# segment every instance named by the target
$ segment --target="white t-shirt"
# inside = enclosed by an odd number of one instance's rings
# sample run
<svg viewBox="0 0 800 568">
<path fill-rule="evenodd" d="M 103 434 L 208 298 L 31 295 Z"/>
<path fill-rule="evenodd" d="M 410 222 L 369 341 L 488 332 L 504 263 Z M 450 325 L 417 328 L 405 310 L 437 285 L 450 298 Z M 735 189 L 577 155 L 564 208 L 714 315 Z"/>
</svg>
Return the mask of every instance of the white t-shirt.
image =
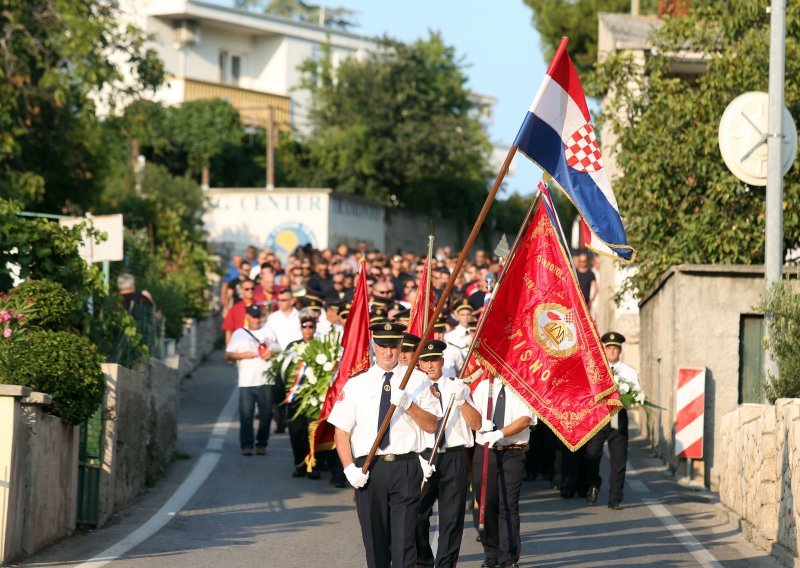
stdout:
<svg viewBox="0 0 800 568">
<path fill-rule="evenodd" d="M 225 352 L 242 353 L 250 351 L 257 352 L 259 342 L 268 342 L 272 335 L 272 331 L 267 325 L 257 330 L 247 330 L 241 328 L 234 331 Z M 238 372 L 238 387 L 251 387 L 265 385 L 266 381 L 265 372 L 270 363 L 259 357 L 249 359 L 243 359 L 236 361 Z M 252 333 L 258 340 L 249 334 Z"/>
<path fill-rule="evenodd" d="M 522 398 L 512 389 L 502 383 L 499 379 L 495 379 L 493 389 L 493 414 L 496 409 L 498 395 L 502 386 L 506 401 L 503 425 L 495 424 L 499 428 L 510 424 L 517 419 L 524 417 L 531 417 L 531 425 L 536 424 L 537 420 L 536 416 Z M 484 418 L 486 413 L 490 380 L 486 379 L 477 385 L 473 393 L 473 399 L 476 407 Z M 497 442 L 498 446 L 522 444 L 528 443 L 530 436 L 530 430 L 526 427 L 516 434 L 502 439 Z M 481 433 L 476 433 L 476 444 L 483 445 L 484 441 Z M 492 421 L 494 422 L 494 415 Z"/>
<path fill-rule="evenodd" d="M 369 452 L 375 439 L 379 426 L 378 422 L 384 370 L 375 365 L 367 371 L 348 380 L 338 398 L 328 418 L 329 423 L 351 434 L 351 445 L 354 458 L 366 456 Z M 386 449 L 378 449 L 377 454 L 403 454 L 423 451 L 425 447 L 423 432 L 406 412 L 396 409 L 392 416 L 389 428 L 390 443 Z M 438 417 L 443 416 L 439 403 L 431 391 L 431 384 L 427 376 L 416 369 L 410 376 L 406 391 L 416 405 Z M 398 387 L 404 377 L 407 367 L 398 365 L 392 370 L 391 387 Z"/>
<path fill-rule="evenodd" d="M 299 316 L 299 312 L 294 307 L 288 316 L 281 311 L 277 311 L 271 314 L 267 319 L 267 323 L 272 329 L 276 337 L 281 350 L 285 350 L 290 343 L 297 340 L 302 339 Z"/>
</svg>

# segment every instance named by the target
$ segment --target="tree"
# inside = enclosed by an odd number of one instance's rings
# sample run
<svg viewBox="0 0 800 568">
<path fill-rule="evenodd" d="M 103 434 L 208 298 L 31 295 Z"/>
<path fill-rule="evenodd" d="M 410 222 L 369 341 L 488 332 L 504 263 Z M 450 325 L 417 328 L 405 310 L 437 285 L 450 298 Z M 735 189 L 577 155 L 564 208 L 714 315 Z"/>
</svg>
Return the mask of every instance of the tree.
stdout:
<svg viewBox="0 0 800 568">
<path fill-rule="evenodd" d="M 173 140 L 186 154 L 190 172 L 201 174 L 201 185 L 208 188 L 210 180 L 210 159 L 222 151 L 226 144 L 238 144 L 242 136 L 242 129 L 239 114 L 229 103 L 221 99 L 209 99 L 184 102 L 171 113 L 171 124 L 170 128 Z"/>
<path fill-rule="evenodd" d="M 563 36 L 570 37 L 569 51 L 572 59 L 579 72 L 584 72 L 592 68 L 597 58 L 598 12 L 624 12 L 629 10 L 631 0 L 523 0 L 532 10 L 532 20 L 543 44 L 545 59 L 550 61 Z"/>
<path fill-rule="evenodd" d="M 384 38 L 380 48 L 361 61 L 350 57 L 334 70 L 328 52 L 318 61 L 305 61 L 305 87 L 311 90 L 314 103 L 310 116 L 313 132 L 302 150 L 282 158 L 282 172 L 296 172 L 295 184 L 299 185 L 334 188 L 338 191 L 368 196 L 388 205 L 424 211 L 464 220 L 475 214 L 486 194 L 490 145 L 475 112 L 461 67 L 453 48 L 445 45 L 438 34 L 432 33 L 428 39 L 407 44 Z"/>
<path fill-rule="evenodd" d="M 146 49 L 144 33 L 132 27 L 119 25 L 120 8 L 116 2 L 85 2 L 77 0 L 7 0 L 0 15 L 0 52 L 4 53 L 0 67 L 0 197 L 19 199 L 29 208 L 34 205 L 41 210 L 84 210 L 90 206 L 98 192 L 106 163 L 102 133 L 96 117 L 96 100 L 112 104 L 121 95 L 137 96 L 148 89 L 153 89 L 163 80 L 163 66 L 154 51 Z M 122 73 L 123 64 L 128 72 L 127 78 Z"/>
<path fill-rule="evenodd" d="M 355 24 L 353 11 L 347 8 L 335 7 L 327 7 L 298 0 L 269 0 L 264 7 L 264 1 L 258 0 L 235 0 L 235 7 L 242 9 L 253 9 L 262 8 L 265 13 L 279 16 L 306 23 L 317 24 L 321 22 L 323 26 L 344 30 L 352 28 Z"/>
<path fill-rule="evenodd" d="M 638 272 L 627 284 L 642 293 L 655 284 L 662 273 L 673 265 L 684 263 L 750 264 L 764 262 L 764 189 L 745 185 L 726 169 L 718 148 L 717 133 L 722 113 L 730 101 L 743 92 L 768 89 L 769 16 L 757 0 L 726 2 L 696 1 L 686 16 L 667 19 L 654 38 L 653 54 L 642 69 L 622 54 L 607 59 L 588 86 L 596 93 L 609 91 L 602 119 L 608 122 L 617 138 L 616 158 L 622 172 L 614 186 L 630 242 L 639 252 Z M 784 189 L 784 244 L 787 250 L 800 245 L 800 208 L 787 206 L 800 198 L 800 178 L 796 166 L 786 175 Z M 707 56 L 707 71 L 692 81 L 676 76 L 671 69 L 672 59 L 666 54 L 683 52 L 688 45 L 693 52 Z M 786 78 L 800 75 L 800 27 L 788 26 L 786 41 Z M 785 102 L 793 116 L 800 116 L 800 84 L 786 81 Z M 800 4 L 791 2 L 787 9 L 787 21 L 800 21 Z"/>
</svg>

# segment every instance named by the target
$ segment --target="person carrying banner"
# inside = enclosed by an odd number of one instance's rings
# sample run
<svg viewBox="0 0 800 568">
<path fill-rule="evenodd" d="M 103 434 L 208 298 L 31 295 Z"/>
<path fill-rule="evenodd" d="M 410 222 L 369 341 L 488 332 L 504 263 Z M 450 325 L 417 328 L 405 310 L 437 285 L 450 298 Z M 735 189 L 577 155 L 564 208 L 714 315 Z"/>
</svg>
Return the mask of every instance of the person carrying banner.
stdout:
<svg viewBox="0 0 800 568">
<path fill-rule="evenodd" d="M 626 470 L 628 441 L 628 417 L 627 412 L 623 407 L 615 417 L 607 424 L 587 443 L 585 447 L 589 487 L 586 501 L 593 506 L 596 502 L 602 481 L 599 471 L 603 453 L 603 445 L 608 442 L 610 459 L 608 507 L 615 510 L 621 509 Z M 625 338 L 622 334 L 612 331 L 603 335 L 601 339 L 608 362 L 613 374 L 636 386 L 638 391 L 642 391 L 637 371 L 619 359 Z"/>
<path fill-rule="evenodd" d="M 405 325 L 389 322 L 381 322 L 370 326 L 376 363 L 360 374 L 352 376 L 344 385 L 327 420 L 335 429 L 334 440 L 347 479 L 356 490 L 356 506 L 366 553 L 367 565 L 371 568 L 395 567 L 412 568 L 416 562 L 415 530 L 420 486 L 424 475 L 418 455 L 424 448 L 422 432 L 435 433 L 438 418 L 442 415 L 438 400 L 433 396 L 429 379 L 419 371 L 412 371 L 404 391 L 399 388 L 407 369 L 398 362 Z M 362 468 L 391 405 L 397 408 L 381 441 L 370 472 L 363 472 Z"/>
<path fill-rule="evenodd" d="M 436 451 L 435 468 L 428 480 L 425 490 L 421 497 L 416 532 L 417 556 L 417 566 L 447 568 L 456 566 L 459 554 L 464 525 L 464 517 L 468 484 L 468 462 L 466 452 L 474 443 L 471 428 L 480 429 L 481 419 L 479 411 L 473 407 L 469 389 L 462 380 L 443 378 L 444 354 L 447 344 L 439 340 L 428 340 L 419 357 L 419 366 L 432 382 L 431 388 L 444 415 L 452 397 L 454 405 L 446 424 L 439 423 L 435 434 L 425 434 L 426 448 L 421 457 L 429 461 L 436 438 L 444 427 L 444 435 Z M 435 559 L 430 545 L 429 532 L 434 503 L 438 500 L 438 547 Z"/>
<path fill-rule="evenodd" d="M 482 496 L 483 466 L 485 455 L 489 460 L 486 480 L 485 529 L 481 537 L 485 557 L 481 568 L 516 567 L 521 553 L 519 506 L 520 493 L 525 473 L 525 457 L 530 435 L 529 425 L 536 424 L 537 418 L 523 399 L 512 389 L 503 384 L 498 378 L 482 380 L 472 393 L 474 404 L 484 413 L 491 395 L 493 399 L 493 416 L 483 418 L 477 431 L 472 473 L 475 496 Z M 484 444 L 488 445 L 488 452 L 483 448 Z"/>
</svg>

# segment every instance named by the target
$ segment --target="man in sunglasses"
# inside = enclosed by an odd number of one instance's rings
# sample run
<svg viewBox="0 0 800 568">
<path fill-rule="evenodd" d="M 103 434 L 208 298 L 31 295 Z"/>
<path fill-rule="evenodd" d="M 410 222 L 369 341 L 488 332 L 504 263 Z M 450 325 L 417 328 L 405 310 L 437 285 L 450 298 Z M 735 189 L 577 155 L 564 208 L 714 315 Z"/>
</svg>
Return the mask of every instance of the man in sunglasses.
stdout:
<svg viewBox="0 0 800 568">
<path fill-rule="evenodd" d="M 245 308 L 245 326 L 234 331 L 225 351 L 225 362 L 236 363 L 238 374 L 240 426 L 240 445 L 243 456 L 252 456 L 254 443 L 257 455 L 264 455 L 268 444 L 270 423 L 272 418 L 272 388 L 266 384 L 265 372 L 268 366 L 267 360 L 272 357 L 273 352 L 278 346 L 268 326 L 261 326 L 261 312 L 258 306 L 252 305 Z M 257 432 L 254 437 L 254 421 L 256 402 L 259 410 L 259 423 Z"/>
<path fill-rule="evenodd" d="M 221 326 L 225 333 L 225 344 L 228 345 L 234 332 L 245 326 L 245 312 L 246 308 L 264 301 L 264 294 L 255 294 L 255 283 L 247 277 L 239 284 L 239 291 L 242 299 L 237 302 L 229 309 Z"/>
</svg>

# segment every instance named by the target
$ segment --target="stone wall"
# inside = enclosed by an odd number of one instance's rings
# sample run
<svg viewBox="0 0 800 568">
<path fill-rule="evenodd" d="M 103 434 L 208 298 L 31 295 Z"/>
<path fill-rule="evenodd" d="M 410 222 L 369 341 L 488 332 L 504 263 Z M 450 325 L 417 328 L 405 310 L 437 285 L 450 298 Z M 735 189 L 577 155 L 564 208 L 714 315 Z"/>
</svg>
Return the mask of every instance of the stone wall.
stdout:
<svg viewBox="0 0 800 568">
<path fill-rule="evenodd" d="M 718 454 L 719 488 L 721 504 L 733 520 L 738 522 L 749 539 L 777 556 L 789 565 L 800 566 L 798 555 L 800 548 L 800 500 L 793 497 L 800 494 L 800 399 L 780 399 L 774 405 L 745 404 L 722 417 L 720 430 L 721 442 L 727 450 Z"/>
<path fill-rule="evenodd" d="M 79 428 L 43 412 L 43 406 L 50 405 L 50 396 L 40 393 L 31 393 L 29 388 L 10 385 L 0 385 L 0 562 L 6 562 L 29 554 L 71 533 L 76 525 L 78 438 Z"/>
<path fill-rule="evenodd" d="M 704 459 L 694 462 L 706 486 L 713 490 L 717 489 L 720 468 L 716 465 L 717 449 L 721 447 L 720 417 L 736 409 L 739 403 L 740 333 L 740 319 L 743 314 L 752 313 L 764 289 L 762 266 L 680 265 L 667 271 L 656 286 L 644 296 L 640 303 L 641 333 L 639 372 L 645 392 L 650 400 L 665 409 L 639 416 L 646 418 L 640 427 L 649 437 L 656 452 L 676 470 L 681 465 L 674 455 L 674 442 L 677 371 L 678 367 L 705 367 L 707 371 L 705 394 Z"/>
</svg>

